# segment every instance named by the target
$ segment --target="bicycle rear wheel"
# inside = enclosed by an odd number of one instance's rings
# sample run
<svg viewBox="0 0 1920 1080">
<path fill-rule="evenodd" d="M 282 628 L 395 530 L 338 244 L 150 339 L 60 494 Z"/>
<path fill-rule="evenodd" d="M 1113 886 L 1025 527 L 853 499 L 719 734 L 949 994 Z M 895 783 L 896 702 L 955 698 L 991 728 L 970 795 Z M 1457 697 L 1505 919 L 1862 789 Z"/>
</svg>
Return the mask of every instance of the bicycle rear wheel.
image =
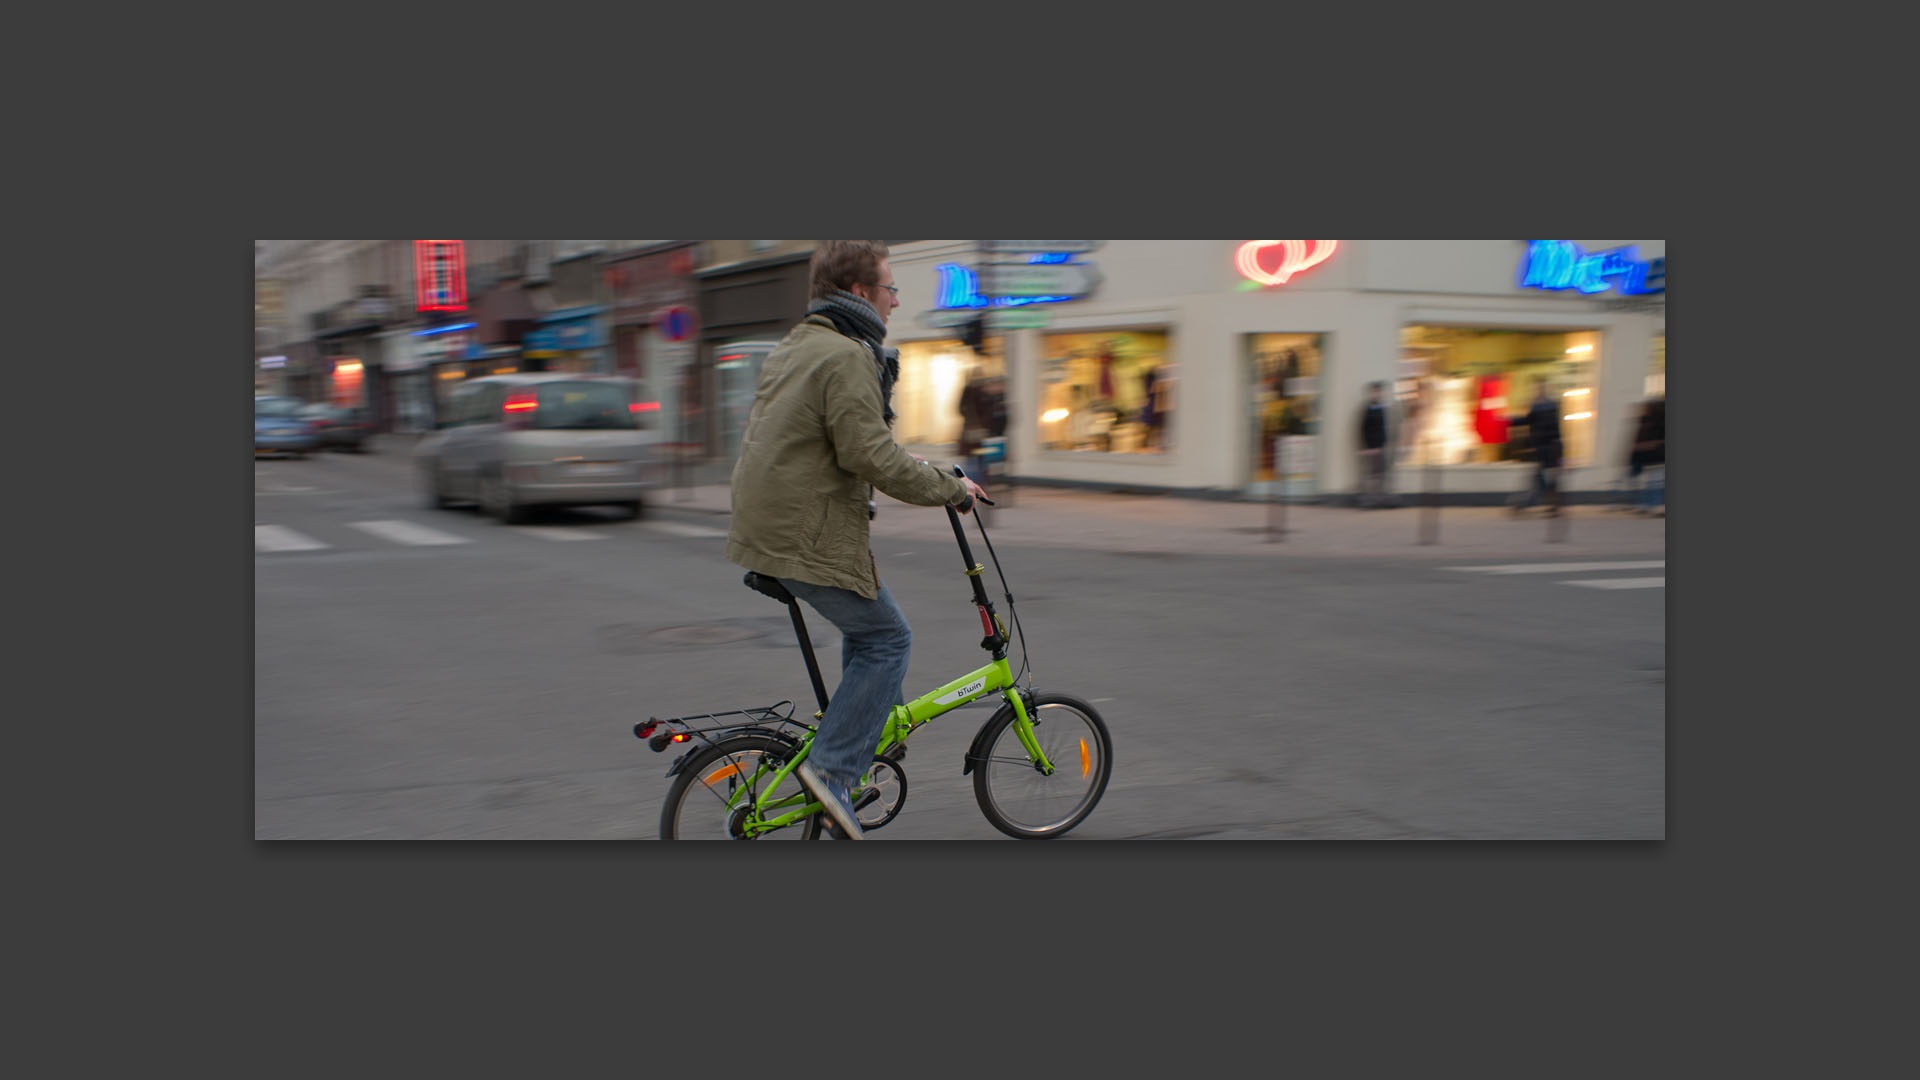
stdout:
<svg viewBox="0 0 1920 1080">
<path fill-rule="evenodd" d="M 973 775 L 976 798 L 986 819 L 1003 833 L 1022 839 L 1053 838 L 1064 834 L 1089 816 L 1104 792 L 1112 772 L 1111 739 L 1103 720 L 1089 703 L 1067 695 L 1043 693 L 1033 697 L 1034 736 L 1056 771 L 1049 777 L 1035 768 L 1018 737 L 1012 710 L 1003 710 L 990 720 L 980 739 L 984 759 L 975 763 Z"/>
<path fill-rule="evenodd" d="M 786 761 L 793 751 L 787 743 L 765 735 L 743 734 L 727 737 L 693 757 L 674 778 L 661 812 L 660 835 L 662 840 L 721 839 L 814 840 L 823 826 L 818 812 L 786 827 L 748 837 L 742 834 L 742 824 L 755 797 L 764 794 L 771 777 L 758 775 L 763 765 L 770 771 Z M 789 775 L 774 793 L 776 797 L 806 796 L 797 778 Z M 789 812 L 791 807 L 773 813 Z"/>
</svg>

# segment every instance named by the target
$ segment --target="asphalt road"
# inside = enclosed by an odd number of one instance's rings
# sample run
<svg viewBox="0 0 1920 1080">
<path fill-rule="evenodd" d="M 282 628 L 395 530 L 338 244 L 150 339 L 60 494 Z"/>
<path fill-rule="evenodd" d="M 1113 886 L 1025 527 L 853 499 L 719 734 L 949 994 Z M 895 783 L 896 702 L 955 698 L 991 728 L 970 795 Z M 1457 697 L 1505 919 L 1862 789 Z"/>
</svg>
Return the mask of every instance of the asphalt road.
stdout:
<svg viewBox="0 0 1920 1080">
<path fill-rule="evenodd" d="M 1661 839 L 1665 817 L 1664 592 L 1661 570 L 1545 555 L 1500 566 L 1569 566 L 1565 572 L 1470 572 L 1443 560 L 1211 555 L 997 544 L 1028 641 L 1035 686 L 1095 702 L 1115 738 L 1115 777 L 1097 811 L 1066 839 Z M 722 554 L 724 519 L 675 506 L 668 493 L 638 522 L 599 510 L 557 511 L 528 526 L 506 527 L 467 510 L 427 510 L 403 454 L 260 461 L 255 466 L 255 829 L 258 839 L 653 839 L 672 752 L 657 755 L 630 734 L 636 720 L 812 699 L 783 607 L 747 590 Z M 951 532 L 917 529 L 912 537 L 876 534 L 875 557 L 916 629 L 910 696 L 986 662 Z M 988 706 L 943 715 L 912 740 L 905 812 L 871 839 L 1006 839 L 981 817 L 960 758 Z M 837 635 L 808 612 L 824 669 L 838 672 Z"/>
</svg>

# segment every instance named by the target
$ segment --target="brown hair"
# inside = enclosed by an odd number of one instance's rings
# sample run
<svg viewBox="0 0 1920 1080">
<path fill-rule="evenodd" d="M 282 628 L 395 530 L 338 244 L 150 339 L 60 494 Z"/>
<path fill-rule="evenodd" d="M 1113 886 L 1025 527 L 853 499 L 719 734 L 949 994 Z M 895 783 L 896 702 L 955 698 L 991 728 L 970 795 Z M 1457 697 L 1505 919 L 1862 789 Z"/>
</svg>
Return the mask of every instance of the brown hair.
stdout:
<svg viewBox="0 0 1920 1080">
<path fill-rule="evenodd" d="M 825 299 L 835 290 L 848 290 L 855 284 L 874 285 L 879 283 L 879 263 L 889 256 L 885 242 L 868 240 L 826 240 L 820 242 L 813 255 L 810 266 L 810 299 Z"/>
</svg>

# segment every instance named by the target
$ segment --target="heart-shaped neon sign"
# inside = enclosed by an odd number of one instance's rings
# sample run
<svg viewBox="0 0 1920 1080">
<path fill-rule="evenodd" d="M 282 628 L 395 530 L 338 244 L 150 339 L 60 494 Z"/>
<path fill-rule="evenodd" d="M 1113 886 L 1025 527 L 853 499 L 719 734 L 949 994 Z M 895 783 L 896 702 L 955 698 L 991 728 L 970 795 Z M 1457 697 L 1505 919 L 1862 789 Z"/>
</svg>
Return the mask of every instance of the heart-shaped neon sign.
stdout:
<svg viewBox="0 0 1920 1080">
<path fill-rule="evenodd" d="M 1245 243 L 1238 249 L 1236 260 L 1239 271 L 1247 278 L 1262 285 L 1272 286 L 1285 283 L 1295 274 L 1323 262 L 1335 252 L 1339 241 L 1329 240 L 1257 240 Z M 1264 249 L 1274 246 L 1283 247 L 1284 256 L 1278 271 L 1270 272 L 1261 267 L 1259 256 Z"/>
</svg>

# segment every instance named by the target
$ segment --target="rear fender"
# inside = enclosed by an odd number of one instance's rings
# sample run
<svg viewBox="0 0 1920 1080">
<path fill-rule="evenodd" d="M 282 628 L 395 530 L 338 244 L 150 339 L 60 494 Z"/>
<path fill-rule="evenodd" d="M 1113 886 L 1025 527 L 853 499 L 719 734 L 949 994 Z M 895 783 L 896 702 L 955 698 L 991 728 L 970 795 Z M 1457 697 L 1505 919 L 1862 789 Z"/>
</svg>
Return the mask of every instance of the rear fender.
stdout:
<svg viewBox="0 0 1920 1080">
<path fill-rule="evenodd" d="M 709 733 L 702 733 L 702 741 L 695 743 L 672 762 L 665 776 L 671 778 L 678 774 L 697 754 L 736 735 L 749 734 L 762 735 L 781 742 L 797 753 L 801 744 L 799 738 L 783 730 L 752 725 L 717 730 Z"/>
</svg>

